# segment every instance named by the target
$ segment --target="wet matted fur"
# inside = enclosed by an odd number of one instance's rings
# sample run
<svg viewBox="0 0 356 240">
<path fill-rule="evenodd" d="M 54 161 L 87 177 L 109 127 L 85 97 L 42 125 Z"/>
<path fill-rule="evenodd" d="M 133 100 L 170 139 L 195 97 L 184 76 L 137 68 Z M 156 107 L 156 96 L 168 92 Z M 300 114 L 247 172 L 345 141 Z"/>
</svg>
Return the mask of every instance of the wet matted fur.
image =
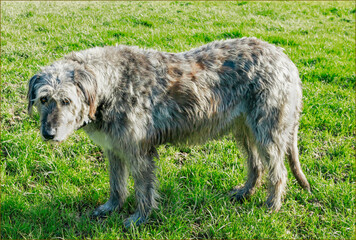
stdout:
<svg viewBox="0 0 356 240">
<path fill-rule="evenodd" d="M 127 179 L 130 172 L 134 178 L 137 203 L 137 211 L 125 221 L 126 228 L 132 224 L 138 225 L 144 222 L 153 208 L 157 206 L 155 189 L 154 158 L 158 156 L 156 149 L 158 145 L 166 143 L 181 143 L 196 144 L 231 132 L 247 153 L 248 177 L 244 186 L 233 190 L 231 194 L 234 199 L 243 200 L 251 196 L 260 182 L 264 167 L 268 170 L 269 190 L 266 206 L 275 211 L 281 207 L 281 200 L 286 186 L 287 174 L 283 159 L 287 154 L 292 172 L 302 187 L 309 191 L 310 186 L 301 169 L 298 157 L 297 140 L 298 125 L 302 103 L 301 81 L 296 67 L 280 48 L 254 38 L 243 38 L 220 41 L 216 41 L 190 51 L 176 54 L 125 46 L 95 48 L 73 53 L 43 69 L 30 80 L 28 96 L 30 114 L 33 106 L 37 107 L 41 117 L 41 134 L 45 140 L 62 141 L 74 131 L 82 127 L 94 141 L 102 147 L 109 159 L 110 177 L 110 199 L 94 211 L 94 216 L 100 216 L 122 207 L 127 195 Z"/>
</svg>

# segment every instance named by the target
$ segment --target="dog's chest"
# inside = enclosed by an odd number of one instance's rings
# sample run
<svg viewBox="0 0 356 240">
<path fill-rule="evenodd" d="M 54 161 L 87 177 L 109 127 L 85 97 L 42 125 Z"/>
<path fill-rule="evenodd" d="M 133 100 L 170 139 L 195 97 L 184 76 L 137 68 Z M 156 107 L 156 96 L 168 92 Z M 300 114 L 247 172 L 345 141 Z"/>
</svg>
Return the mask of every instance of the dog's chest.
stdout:
<svg viewBox="0 0 356 240">
<path fill-rule="evenodd" d="M 111 137 L 104 133 L 99 131 L 92 131 L 88 132 L 87 132 L 89 136 L 94 142 L 95 144 L 100 145 L 103 149 L 112 150 L 113 148 L 113 142 L 111 138 Z"/>
</svg>

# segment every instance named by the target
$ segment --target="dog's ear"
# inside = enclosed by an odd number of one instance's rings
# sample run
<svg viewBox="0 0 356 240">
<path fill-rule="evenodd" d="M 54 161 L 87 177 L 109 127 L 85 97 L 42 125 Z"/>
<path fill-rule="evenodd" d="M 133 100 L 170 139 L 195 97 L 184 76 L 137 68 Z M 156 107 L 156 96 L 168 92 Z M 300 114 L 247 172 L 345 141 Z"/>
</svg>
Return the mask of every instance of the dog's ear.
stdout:
<svg viewBox="0 0 356 240">
<path fill-rule="evenodd" d="M 28 91 L 27 95 L 28 101 L 28 112 L 31 117 L 32 113 L 32 112 L 34 101 L 36 98 L 36 90 L 35 86 L 38 82 L 40 77 L 36 74 L 29 80 Z"/>
<path fill-rule="evenodd" d="M 92 71 L 85 69 L 75 69 L 74 72 L 74 81 L 77 87 L 83 94 L 87 103 L 89 106 L 89 116 L 93 121 L 95 118 L 95 114 L 97 106 L 96 105 L 96 94 L 97 84 L 94 73 Z"/>
</svg>

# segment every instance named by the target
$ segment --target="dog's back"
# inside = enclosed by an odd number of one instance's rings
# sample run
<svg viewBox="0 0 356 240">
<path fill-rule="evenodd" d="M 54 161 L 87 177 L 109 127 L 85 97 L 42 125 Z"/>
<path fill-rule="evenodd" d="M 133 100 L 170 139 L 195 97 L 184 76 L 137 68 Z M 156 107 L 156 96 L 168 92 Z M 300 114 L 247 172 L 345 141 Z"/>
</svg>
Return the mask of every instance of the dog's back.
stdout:
<svg viewBox="0 0 356 240">
<path fill-rule="evenodd" d="M 137 78 L 143 86 L 147 80 L 149 82 L 144 89 L 143 94 L 131 97 L 139 102 L 143 102 L 142 109 L 136 111 L 148 111 L 151 118 L 148 119 L 148 134 L 145 141 L 149 141 L 154 145 L 169 142 L 184 142 L 197 143 L 224 134 L 234 128 L 242 121 L 247 121 L 254 127 L 265 119 L 267 126 L 273 128 L 273 123 L 279 122 L 285 129 L 288 124 L 292 126 L 298 121 L 301 104 L 301 84 L 296 67 L 283 52 L 283 50 L 267 43 L 253 38 L 243 38 L 224 41 L 217 41 L 187 52 L 177 54 L 143 51 L 142 58 L 146 57 L 147 64 L 136 67 L 148 69 L 139 71 L 145 74 Z M 144 73 L 153 72 L 154 76 Z M 144 100 L 147 95 L 150 101 Z M 133 105 L 129 108 L 141 107 Z"/>
</svg>

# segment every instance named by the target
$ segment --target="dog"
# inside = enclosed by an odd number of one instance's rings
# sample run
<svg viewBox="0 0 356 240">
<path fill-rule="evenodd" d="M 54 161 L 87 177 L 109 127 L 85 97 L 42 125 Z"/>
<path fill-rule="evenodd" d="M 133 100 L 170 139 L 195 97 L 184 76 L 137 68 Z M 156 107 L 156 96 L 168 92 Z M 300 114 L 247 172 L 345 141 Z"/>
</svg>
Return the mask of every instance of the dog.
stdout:
<svg viewBox="0 0 356 240">
<path fill-rule="evenodd" d="M 156 147 L 164 143 L 181 144 L 198 144 L 230 133 L 247 153 L 248 177 L 243 187 L 235 187 L 231 192 L 232 199 L 242 201 L 249 198 L 260 184 L 263 171 L 267 169 L 269 182 L 266 206 L 272 211 L 279 211 L 286 186 L 287 174 L 283 157 L 288 156 L 291 171 L 303 189 L 310 191 L 310 186 L 301 168 L 298 155 L 297 138 L 299 121 L 302 104 L 302 87 L 297 68 L 280 48 L 255 38 L 219 40 L 183 53 L 169 53 L 121 45 L 114 47 L 97 47 L 69 54 L 62 59 L 44 68 L 30 79 L 28 94 L 29 103 L 28 108 L 30 115 L 34 106 L 39 110 L 41 125 L 41 134 L 44 140 L 61 142 L 77 129 L 83 128 L 93 141 L 102 147 L 109 160 L 110 182 L 110 197 L 107 202 L 95 209 L 92 216 L 99 217 L 122 207 L 128 194 L 127 181 L 130 172 L 133 176 L 138 210 L 124 221 L 125 227 L 137 226 L 145 222 L 151 211 L 157 207 L 157 199 L 155 169 Z"/>
</svg>

